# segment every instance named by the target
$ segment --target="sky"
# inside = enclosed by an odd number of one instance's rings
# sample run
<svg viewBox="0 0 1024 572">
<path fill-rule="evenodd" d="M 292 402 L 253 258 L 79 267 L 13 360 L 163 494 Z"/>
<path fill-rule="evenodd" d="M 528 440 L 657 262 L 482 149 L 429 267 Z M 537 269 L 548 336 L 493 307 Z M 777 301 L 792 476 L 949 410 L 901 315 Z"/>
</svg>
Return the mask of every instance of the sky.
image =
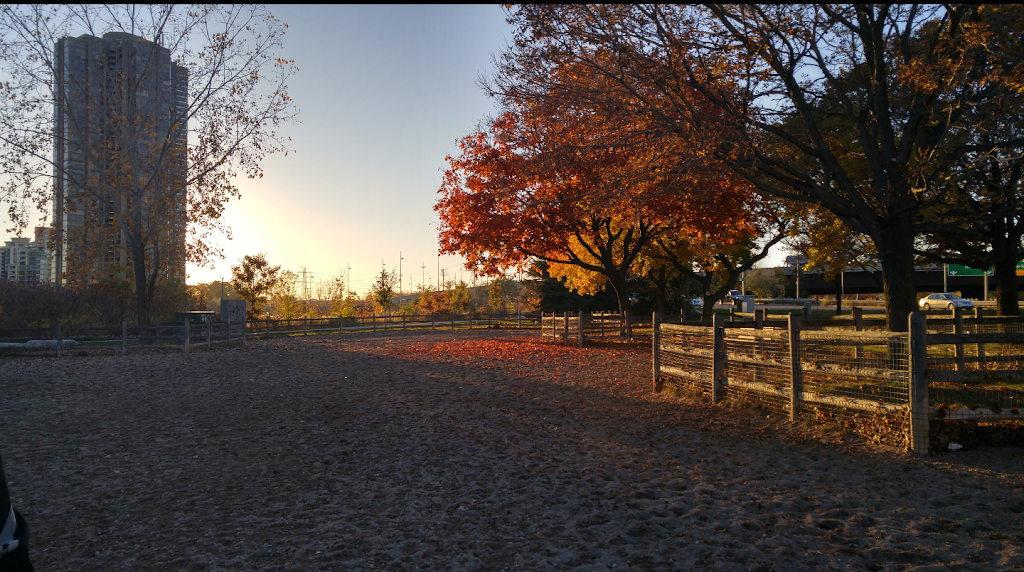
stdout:
<svg viewBox="0 0 1024 572">
<path fill-rule="evenodd" d="M 242 198 L 229 204 L 224 218 L 233 231 L 233 239 L 219 241 L 226 257 L 212 268 L 188 267 L 189 283 L 230 278 L 230 267 L 247 254 L 265 253 L 271 263 L 296 272 L 306 269 L 316 279 L 348 274 L 351 289 L 363 294 L 383 268 L 402 271 L 404 290 L 421 283 L 436 284 L 439 264 L 447 276 L 459 275 L 462 259 L 456 256 L 437 256 L 437 216 L 433 210 L 447 155 L 457 153 L 456 141 L 494 111 L 494 104 L 477 85 L 478 78 L 489 71 L 492 54 L 499 54 L 512 33 L 499 6 L 275 6 L 270 11 L 289 26 L 281 57 L 294 59 L 300 71 L 289 81 L 289 93 L 298 106 L 300 123 L 288 126 L 282 131 L 292 138 L 294 153 L 270 156 L 265 162 L 262 180 L 239 180 Z M 470 282 L 469 271 L 460 275 Z"/>
<path fill-rule="evenodd" d="M 292 138 L 292 153 L 267 156 L 262 180 L 237 179 L 242 198 L 229 202 L 223 217 L 233 234 L 213 239 L 226 256 L 209 267 L 187 266 L 188 284 L 230 279 L 232 267 L 248 254 L 265 253 L 269 262 L 316 280 L 347 275 L 349 288 L 363 295 L 382 269 L 401 271 L 404 292 L 421 284 L 436 285 L 440 268 L 446 276 L 473 282 L 458 256 L 437 256 L 437 214 L 433 211 L 445 166 L 445 156 L 457 153 L 457 141 L 494 113 L 495 103 L 480 89 L 478 80 L 492 70 L 492 60 L 513 36 L 501 6 L 460 5 L 456 6 L 288 6 L 272 6 L 270 12 L 289 26 L 280 57 L 294 60 L 299 70 L 288 83 L 289 93 L 298 108 L 298 120 L 279 131 Z"/>
</svg>

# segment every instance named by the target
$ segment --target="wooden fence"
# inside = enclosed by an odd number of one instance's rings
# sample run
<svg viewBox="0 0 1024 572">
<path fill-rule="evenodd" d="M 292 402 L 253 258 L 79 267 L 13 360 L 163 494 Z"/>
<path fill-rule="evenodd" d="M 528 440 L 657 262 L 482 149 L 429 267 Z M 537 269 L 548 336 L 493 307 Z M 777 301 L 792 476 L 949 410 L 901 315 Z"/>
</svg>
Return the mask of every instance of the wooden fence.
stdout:
<svg viewBox="0 0 1024 572">
<path fill-rule="evenodd" d="M 617 341 L 631 342 L 633 324 L 628 313 L 624 316 L 618 313 L 593 313 L 579 312 L 573 313 L 565 312 L 560 315 L 556 313 L 547 314 L 542 312 L 540 319 L 540 328 L 542 339 L 567 343 L 575 343 L 581 348 L 586 340 Z"/>
<path fill-rule="evenodd" d="M 189 352 L 194 349 L 209 348 L 220 345 L 244 344 L 248 339 L 284 336 L 349 333 L 368 331 L 473 329 L 498 327 L 505 328 L 539 328 L 540 316 L 536 314 L 481 314 L 396 315 L 382 316 L 281 319 L 263 319 L 234 324 L 219 322 L 161 324 L 143 327 L 133 326 L 123 323 L 121 327 L 63 327 L 59 324 L 52 328 L 11 328 L 0 330 L 0 351 L 19 352 L 55 351 L 60 356 L 70 351 L 76 353 L 126 353 L 130 350 L 168 350 Z"/>
<path fill-rule="evenodd" d="M 794 421 L 807 414 L 830 419 L 840 418 L 885 429 L 887 440 L 903 441 L 918 455 L 929 452 L 929 425 L 934 420 L 1021 420 L 1016 402 L 1023 393 L 1015 390 L 1003 395 L 1012 401 L 1004 406 L 950 408 L 947 404 L 928 399 L 930 386 L 956 381 L 1012 382 L 1024 380 L 1024 333 L 1006 331 L 1009 324 L 1020 325 L 1020 320 L 965 319 L 959 313 L 952 319 L 928 320 L 923 313 L 912 313 L 908 333 L 806 329 L 799 315 L 790 315 L 786 321 L 757 319 L 754 324 L 730 322 L 725 314 L 716 314 L 712 326 L 695 326 L 660 323 L 656 314 L 653 319 L 652 362 L 654 388 L 660 391 L 665 383 L 701 392 L 715 402 L 725 399 L 744 400 L 788 415 Z"/>
</svg>

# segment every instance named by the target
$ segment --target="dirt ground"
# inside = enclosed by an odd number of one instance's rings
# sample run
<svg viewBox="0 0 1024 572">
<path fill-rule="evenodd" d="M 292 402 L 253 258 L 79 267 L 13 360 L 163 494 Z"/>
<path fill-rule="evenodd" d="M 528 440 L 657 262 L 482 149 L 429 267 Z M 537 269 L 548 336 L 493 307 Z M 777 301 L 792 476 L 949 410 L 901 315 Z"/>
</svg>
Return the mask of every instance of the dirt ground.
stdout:
<svg viewBox="0 0 1024 572">
<path fill-rule="evenodd" d="M 243 348 L 181 354 L 5 359 L 0 365 L 0 445 L 15 503 L 32 525 L 31 554 L 38 570 L 674 570 L 983 570 L 1024 568 L 1024 449 L 983 448 L 924 459 L 864 443 L 854 437 L 697 402 L 679 401 L 650 391 L 650 355 L 622 346 L 579 349 L 540 343 L 535 332 L 494 331 L 354 334 L 253 342 Z"/>
</svg>

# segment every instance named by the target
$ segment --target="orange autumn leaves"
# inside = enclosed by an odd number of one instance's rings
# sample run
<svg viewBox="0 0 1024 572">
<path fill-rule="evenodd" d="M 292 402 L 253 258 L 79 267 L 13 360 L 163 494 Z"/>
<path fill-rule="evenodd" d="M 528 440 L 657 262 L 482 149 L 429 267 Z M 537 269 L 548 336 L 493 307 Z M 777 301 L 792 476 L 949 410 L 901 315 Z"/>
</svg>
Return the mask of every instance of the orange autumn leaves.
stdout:
<svg viewBox="0 0 1024 572">
<path fill-rule="evenodd" d="M 567 357 L 583 358 L 586 353 L 583 349 L 568 346 L 546 343 L 539 340 L 452 340 L 432 343 L 428 342 L 414 343 L 386 350 L 385 354 L 393 357 L 410 358 L 421 357 L 431 359 L 436 358 L 448 361 L 473 361 L 488 360 L 524 364 L 551 364 L 560 362 Z"/>
<path fill-rule="evenodd" d="M 585 120 L 572 106 L 557 101 L 549 106 L 513 105 L 487 127 L 461 139 L 459 156 L 447 157 L 448 165 L 435 207 L 441 218 L 440 237 L 442 251 L 464 255 L 469 269 L 492 276 L 510 268 L 523 268 L 536 258 L 558 265 L 569 265 L 603 276 L 597 283 L 610 283 L 617 293 L 621 309 L 628 302 L 627 280 L 638 272 L 636 265 L 642 257 L 659 256 L 657 239 L 692 240 L 704 245 L 712 235 L 718 248 L 749 244 L 757 234 L 757 212 L 747 184 L 713 161 L 707 145 L 714 145 L 720 132 L 706 139 L 696 134 L 692 137 L 656 137 L 646 141 L 623 135 L 636 132 L 643 119 L 611 114 L 598 121 Z M 621 145 L 609 144 L 621 134 L 631 141 Z"/>
</svg>

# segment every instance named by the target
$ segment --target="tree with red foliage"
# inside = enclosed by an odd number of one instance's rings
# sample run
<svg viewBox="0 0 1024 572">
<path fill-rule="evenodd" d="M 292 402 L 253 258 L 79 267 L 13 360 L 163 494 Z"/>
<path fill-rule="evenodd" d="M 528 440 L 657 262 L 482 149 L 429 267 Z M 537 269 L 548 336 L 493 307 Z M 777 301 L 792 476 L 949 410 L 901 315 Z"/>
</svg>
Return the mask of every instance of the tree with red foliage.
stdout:
<svg viewBox="0 0 1024 572">
<path fill-rule="evenodd" d="M 751 236 L 749 193 L 722 169 L 692 168 L 701 161 L 685 155 L 688 150 L 678 138 L 673 145 L 584 145 L 599 140 L 586 131 L 595 125 L 577 120 L 563 108 L 554 114 L 551 107 L 532 106 L 529 113 L 508 110 L 488 127 L 460 140 L 461 155 L 447 158 L 449 164 L 435 209 L 441 214 L 441 242 L 443 251 L 464 255 L 468 268 L 482 274 L 497 274 L 508 268 L 522 268 L 532 257 L 560 265 L 569 265 L 601 275 L 614 288 L 621 312 L 629 310 L 629 280 L 638 257 L 657 240 L 670 235 L 677 244 L 687 236 L 705 236 L 713 233 L 727 238 L 735 235 Z M 676 264 L 685 266 L 676 252 Z M 690 161 L 691 168 L 679 168 Z"/>
</svg>

